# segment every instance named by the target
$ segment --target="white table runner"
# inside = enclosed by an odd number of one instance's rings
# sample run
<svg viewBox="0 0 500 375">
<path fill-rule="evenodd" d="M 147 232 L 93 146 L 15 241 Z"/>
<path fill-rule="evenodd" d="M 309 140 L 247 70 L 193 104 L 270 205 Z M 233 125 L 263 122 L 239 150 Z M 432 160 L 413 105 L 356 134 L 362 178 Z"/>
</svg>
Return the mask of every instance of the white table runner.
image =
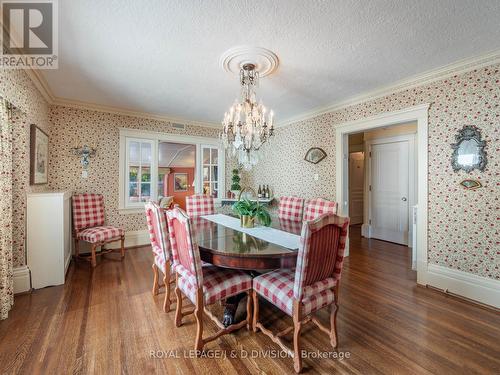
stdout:
<svg viewBox="0 0 500 375">
<path fill-rule="evenodd" d="M 215 214 L 209 215 L 202 216 L 202 218 L 241 232 L 246 233 L 260 239 L 289 249 L 296 250 L 299 248 L 300 242 L 300 236 L 280 230 L 263 226 L 257 226 L 253 228 L 242 228 L 240 224 L 240 219 L 222 214 Z"/>
</svg>

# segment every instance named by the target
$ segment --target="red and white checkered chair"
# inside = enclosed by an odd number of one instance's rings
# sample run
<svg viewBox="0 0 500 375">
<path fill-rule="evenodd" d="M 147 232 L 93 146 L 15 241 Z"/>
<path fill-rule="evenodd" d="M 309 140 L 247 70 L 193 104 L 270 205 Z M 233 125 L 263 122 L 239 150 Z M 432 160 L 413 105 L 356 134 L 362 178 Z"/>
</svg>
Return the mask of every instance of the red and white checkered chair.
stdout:
<svg viewBox="0 0 500 375">
<path fill-rule="evenodd" d="M 339 306 L 338 293 L 348 229 L 349 219 L 331 214 L 324 214 L 315 220 L 304 222 L 301 237 L 301 244 L 298 254 L 296 270 L 279 269 L 256 277 L 253 281 L 254 316 L 253 321 L 254 331 L 261 330 L 284 348 L 285 346 L 280 339 L 290 328 L 275 335 L 265 328 L 258 320 L 258 313 L 259 309 L 258 296 L 263 297 L 293 318 L 294 326 L 294 347 L 293 354 L 295 371 L 300 372 L 302 368 L 301 350 L 299 341 L 302 324 L 312 321 L 318 325 L 322 331 L 329 333 L 331 345 L 337 348 L 337 337 L 336 318 Z M 330 330 L 310 315 L 318 310 L 331 305 L 331 325 Z"/>
<path fill-rule="evenodd" d="M 291 196 L 286 197 L 281 197 L 279 203 L 278 211 L 278 215 L 279 219 L 295 221 L 300 221 L 302 220 L 304 205 L 304 199 L 299 197 Z"/>
<path fill-rule="evenodd" d="M 170 242 L 167 227 L 166 210 L 162 208 L 154 202 L 149 201 L 145 205 L 145 211 L 149 236 L 151 244 L 154 260 L 152 267 L 154 276 L 152 294 L 157 295 L 160 287 L 158 282 L 159 276 L 159 270 L 164 274 L 163 280 L 165 289 L 165 295 L 163 308 L 165 312 L 170 312 L 170 305 L 171 283 L 176 280 L 170 276 L 173 274 L 172 269 L 172 264 Z"/>
<path fill-rule="evenodd" d="M 279 229 L 283 230 L 283 231 L 295 234 L 300 235 L 301 233 L 303 222 L 302 220 L 296 221 L 298 220 L 293 220 L 279 219 L 279 225 L 280 225 Z"/>
<path fill-rule="evenodd" d="M 337 210 L 338 206 L 337 202 L 330 201 L 320 198 L 310 200 L 306 200 L 303 220 L 308 221 L 313 220 L 326 213 L 337 214 Z"/>
<path fill-rule="evenodd" d="M 201 351 L 204 345 L 222 335 L 229 333 L 246 325 L 249 330 L 251 326 L 251 302 L 250 293 L 252 286 L 252 280 L 250 276 L 243 272 L 235 270 L 218 268 L 212 265 L 202 266 L 198 246 L 195 239 L 192 220 L 181 208 L 175 208 L 167 212 L 168 227 L 176 276 L 176 287 L 175 291 L 177 303 L 176 310 L 176 326 L 179 327 L 182 323 L 182 317 L 188 314 L 182 312 L 182 292 L 195 306 L 194 314 L 197 324 L 197 331 L 195 345 L 195 350 Z M 247 320 L 239 323 L 224 327 L 220 321 L 207 310 L 205 310 L 205 306 L 210 305 L 218 301 L 247 291 L 248 296 L 247 307 Z M 222 329 L 211 337 L 203 339 L 203 311 Z"/>
<path fill-rule="evenodd" d="M 117 241 L 121 241 L 121 248 L 119 249 L 122 259 L 124 256 L 124 230 L 113 226 L 105 226 L 104 205 L 103 195 L 98 194 L 77 194 L 72 197 L 73 221 L 73 235 L 75 246 L 75 257 L 82 258 L 91 261 L 92 267 L 96 267 L 96 256 L 115 251 L 116 250 L 107 250 L 101 249 L 100 253 L 96 253 L 97 247 L 101 247 L 108 243 Z M 80 256 L 79 251 L 79 241 L 84 241 L 91 244 L 91 256 Z"/>
<path fill-rule="evenodd" d="M 194 195 L 186 197 L 186 211 L 189 216 L 193 218 L 205 215 L 210 215 L 215 213 L 214 204 L 214 198 L 208 195 L 204 195 L 198 194 L 200 195 Z"/>
</svg>

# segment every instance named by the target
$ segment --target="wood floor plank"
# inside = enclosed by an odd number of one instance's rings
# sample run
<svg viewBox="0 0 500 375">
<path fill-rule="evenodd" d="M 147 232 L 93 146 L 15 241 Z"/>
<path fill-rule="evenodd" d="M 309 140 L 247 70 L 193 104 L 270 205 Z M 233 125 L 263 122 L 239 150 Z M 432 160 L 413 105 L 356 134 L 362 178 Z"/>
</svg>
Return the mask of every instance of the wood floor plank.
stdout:
<svg viewBox="0 0 500 375">
<path fill-rule="evenodd" d="M 37 290 L 31 294 L 17 296 L 8 320 L 0 322 L 0 374 L 142 374 L 146 373 L 169 374 L 293 374 L 293 360 L 284 356 L 275 358 L 280 349 L 264 335 L 243 330 L 220 338 L 206 345 L 207 354 L 225 354 L 225 358 L 193 358 L 190 354 L 193 348 L 196 325 L 193 315 L 185 317 L 181 327 L 175 328 L 174 311 L 167 314 L 162 311 L 163 294 L 153 297 L 150 292 L 152 280 L 150 248 L 129 249 L 123 263 L 108 256 L 92 271 L 86 262 L 71 265 L 65 285 Z M 305 373 L 312 374 L 500 374 L 500 316 L 498 312 L 430 289 L 416 286 L 416 274 L 410 268 L 410 249 L 382 241 L 361 238 L 358 227 L 352 227 L 350 240 L 351 252 L 346 262 L 342 281 L 338 319 L 340 352 L 350 353 L 350 358 L 338 359 L 305 358 Z M 311 354 L 332 353 L 328 337 L 310 323 L 303 328 L 302 340 L 304 348 Z M 261 301 L 261 318 L 267 325 L 279 331 L 291 323 L 291 319 L 265 301 Z M 214 324 L 205 318 L 205 330 L 207 335 L 218 330 Z M 329 316 L 326 310 L 318 313 L 318 320 L 328 324 Z M 214 304 L 210 309 L 220 316 L 223 307 Z M 246 309 L 240 308 L 237 316 L 243 317 Z M 291 343 L 292 336 L 288 335 L 283 338 Z M 179 358 L 165 358 L 174 355 Z"/>
</svg>

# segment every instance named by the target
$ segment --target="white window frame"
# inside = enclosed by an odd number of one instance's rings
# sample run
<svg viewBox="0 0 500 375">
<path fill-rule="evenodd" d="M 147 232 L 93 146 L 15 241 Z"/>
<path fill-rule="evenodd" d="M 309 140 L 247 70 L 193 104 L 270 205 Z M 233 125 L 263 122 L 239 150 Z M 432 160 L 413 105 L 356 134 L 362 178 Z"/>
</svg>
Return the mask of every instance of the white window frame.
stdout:
<svg viewBox="0 0 500 375">
<path fill-rule="evenodd" d="M 153 157 L 158 153 L 158 142 L 149 139 L 143 138 L 125 137 L 125 149 L 126 151 L 129 147 L 130 142 L 147 143 L 151 145 L 151 150 L 150 179 L 150 193 L 151 197 L 157 197 L 157 187 L 158 183 L 157 178 L 157 158 Z M 130 181 L 130 174 L 128 173 L 129 161 L 129 154 L 125 153 L 124 175 L 125 181 L 124 189 L 123 190 L 125 195 L 124 208 L 134 209 L 135 208 L 144 208 L 144 202 L 129 202 L 126 198 L 129 196 L 125 193 L 129 189 Z M 142 170 L 142 151 L 140 147 L 139 154 L 139 162 L 141 165 L 138 170 Z M 141 185 L 142 181 L 138 179 L 138 184 Z M 142 172 L 140 176 L 142 179 Z M 156 171 L 156 174 L 153 172 Z"/>
<path fill-rule="evenodd" d="M 203 168 L 205 165 L 203 162 L 203 150 L 206 149 L 214 149 L 214 148 L 218 149 L 218 161 L 217 165 L 218 169 L 218 178 L 217 182 L 218 190 L 218 199 L 220 199 L 222 194 L 224 194 L 224 187 L 222 190 L 219 184 L 221 171 L 220 158 L 221 150 L 220 147 L 215 147 L 214 145 L 206 144 L 207 143 L 200 145 L 200 170 L 198 174 L 201 182 L 200 189 L 203 190 L 203 185 L 204 181 L 203 176 Z M 216 165 L 211 163 L 210 159 L 209 164 L 209 172 L 210 184 L 214 182 L 211 178 L 211 167 Z M 211 160 L 211 155 L 210 158 Z"/>
<path fill-rule="evenodd" d="M 143 212 L 144 208 L 144 202 L 128 202 L 128 196 L 127 192 L 129 176 L 126 169 L 128 165 L 127 142 L 134 141 L 151 141 L 153 144 L 152 150 L 151 181 L 151 194 L 152 198 L 157 198 L 158 174 L 158 143 L 162 141 L 195 145 L 196 149 L 196 164 L 195 193 L 202 193 L 203 180 L 202 159 L 201 151 L 203 146 L 216 148 L 219 150 L 218 161 L 218 197 L 214 201 L 219 204 L 224 194 L 225 188 L 225 152 L 223 147 L 218 139 L 214 138 L 172 134 L 150 131 L 136 130 L 124 128 L 120 128 L 119 133 L 120 140 L 119 159 L 119 205 L 118 209 L 122 212 L 131 213 Z"/>
</svg>

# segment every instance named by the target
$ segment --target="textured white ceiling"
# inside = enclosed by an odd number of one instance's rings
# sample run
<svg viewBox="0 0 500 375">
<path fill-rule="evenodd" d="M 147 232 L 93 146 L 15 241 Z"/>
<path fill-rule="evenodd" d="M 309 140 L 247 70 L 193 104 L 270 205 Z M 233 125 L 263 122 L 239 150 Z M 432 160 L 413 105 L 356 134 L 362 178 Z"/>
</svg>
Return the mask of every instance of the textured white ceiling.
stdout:
<svg viewBox="0 0 500 375">
<path fill-rule="evenodd" d="M 195 145 L 190 145 L 166 142 L 159 142 L 159 167 L 176 167 L 191 168 L 195 166 L 195 155 L 196 149 Z"/>
<path fill-rule="evenodd" d="M 225 110 L 234 100 L 238 92 L 238 80 L 219 66 L 219 56 L 232 46 L 245 45 L 265 47 L 275 52 L 280 59 L 280 66 L 274 74 L 262 79 L 260 93 L 266 105 L 274 109 L 278 122 L 425 71 L 500 48 L 500 0 L 421 0 L 417 1 L 359 0 L 318 1 L 308 0 L 219 0 L 215 1 L 175 0 L 72 0 L 59 2 L 59 70 L 43 72 L 53 93 L 58 97 L 197 121 L 219 122 Z"/>
</svg>

